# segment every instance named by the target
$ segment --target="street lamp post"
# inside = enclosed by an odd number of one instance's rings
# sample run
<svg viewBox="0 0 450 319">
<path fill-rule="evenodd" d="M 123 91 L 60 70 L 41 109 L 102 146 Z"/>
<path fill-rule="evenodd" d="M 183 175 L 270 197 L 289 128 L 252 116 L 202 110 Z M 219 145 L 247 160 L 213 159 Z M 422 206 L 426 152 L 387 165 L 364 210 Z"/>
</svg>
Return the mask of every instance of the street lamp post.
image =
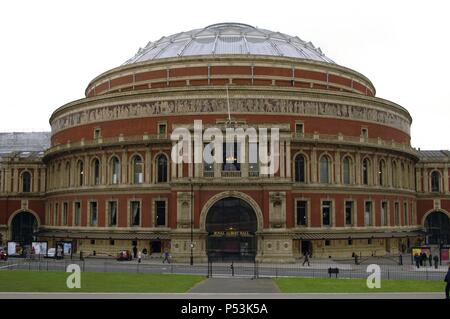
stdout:
<svg viewBox="0 0 450 319">
<path fill-rule="evenodd" d="M 193 239 L 193 185 L 191 177 L 189 180 L 190 184 L 190 264 L 191 266 L 194 264 L 193 251 L 194 246 Z"/>
</svg>

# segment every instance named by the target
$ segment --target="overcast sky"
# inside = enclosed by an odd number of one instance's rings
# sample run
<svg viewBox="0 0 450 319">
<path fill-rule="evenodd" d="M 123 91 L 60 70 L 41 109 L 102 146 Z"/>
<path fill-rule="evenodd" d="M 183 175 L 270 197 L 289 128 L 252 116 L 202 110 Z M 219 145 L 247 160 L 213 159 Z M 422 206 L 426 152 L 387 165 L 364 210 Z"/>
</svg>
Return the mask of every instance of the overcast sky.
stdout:
<svg viewBox="0 0 450 319">
<path fill-rule="evenodd" d="M 287 1 L 281 0 L 261 1 L 230 0 L 224 1 L 133 1 L 59 1 L 19 1 L 0 1 L 0 87 L 1 101 L 0 131 L 27 131 L 50 130 L 48 120 L 53 110 L 66 103 L 83 97 L 86 86 L 98 74 L 120 65 L 148 43 L 164 36 L 221 22 L 239 22 L 298 36 L 303 40 L 310 41 L 338 64 L 357 70 L 369 78 L 377 89 L 377 96 L 397 103 L 408 109 L 413 118 L 412 131 L 412 146 L 424 149 L 450 149 L 450 1 L 324 1 Z"/>
</svg>

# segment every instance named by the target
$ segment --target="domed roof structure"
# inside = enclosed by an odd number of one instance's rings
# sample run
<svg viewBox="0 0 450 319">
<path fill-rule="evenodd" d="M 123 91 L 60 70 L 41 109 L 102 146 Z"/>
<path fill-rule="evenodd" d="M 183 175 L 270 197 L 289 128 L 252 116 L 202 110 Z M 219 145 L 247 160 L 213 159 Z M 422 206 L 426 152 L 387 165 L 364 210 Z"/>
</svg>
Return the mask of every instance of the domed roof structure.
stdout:
<svg viewBox="0 0 450 319">
<path fill-rule="evenodd" d="M 296 36 L 292 36 L 281 33 L 255 27 L 246 24 L 236 23 L 220 23 L 207 26 L 207 27 L 179 33 L 169 36 L 163 37 L 157 41 L 148 43 L 144 48 L 140 48 L 134 57 L 126 61 L 124 65 L 165 58 L 189 56 L 208 55 L 254 55 L 281 56 L 313 60 L 330 63 L 334 63 L 331 59 L 325 56 L 320 49 L 315 47 L 311 42 L 307 42 L 302 40 Z"/>
</svg>

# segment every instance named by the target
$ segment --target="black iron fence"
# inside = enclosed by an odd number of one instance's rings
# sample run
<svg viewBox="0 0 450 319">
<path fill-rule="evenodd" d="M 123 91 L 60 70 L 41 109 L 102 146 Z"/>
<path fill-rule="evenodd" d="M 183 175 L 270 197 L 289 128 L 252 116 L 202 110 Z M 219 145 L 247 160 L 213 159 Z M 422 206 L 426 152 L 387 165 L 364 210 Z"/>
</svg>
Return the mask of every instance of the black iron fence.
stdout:
<svg viewBox="0 0 450 319">
<path fill-rule="evenodd" d="M 82 272 L 118 272 L 172 274 L 189 274 L 205 276 L 212 278 L 216 277 L 255 278 L 299 277 L 320 278 L 332 277 L 343 278 L 367 278 L 369 274 L 365 265 L 327 263 L 311 263 L 310 267 L 301 263 L 285 264 L 272 264 L 253 262 L 212 262 L 191 265 L 175 263 L 139 263 L 135 260 L 119 262 L 111 259 L 95 259 L 87 258 L 83 260 L 75 259 L 64 259 L 58 260 L 41 258 L 37 259 L 11 258 L 6 261 L 0 261 L 0 271 L 15 270 L 42 271 L 66 271 L 68 265 L 77 264 Z M 422 267 L 418 269 L 408 264 L 403 266 L 393 265 L 380 265 L 381 279 L 424 280 L 443 280 L 446 273 L 444 268 L 436 269 L 432 267 Z M 330 275 L 330 268 L 333 270 Z"/>
</svg>

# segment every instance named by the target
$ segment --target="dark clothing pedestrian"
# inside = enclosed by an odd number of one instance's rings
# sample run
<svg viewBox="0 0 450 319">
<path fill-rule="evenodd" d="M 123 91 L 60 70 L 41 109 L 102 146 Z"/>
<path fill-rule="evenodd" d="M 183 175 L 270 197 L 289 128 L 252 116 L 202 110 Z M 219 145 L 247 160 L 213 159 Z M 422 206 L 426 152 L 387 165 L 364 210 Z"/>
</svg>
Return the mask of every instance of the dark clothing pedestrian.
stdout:
<svg viewBox="0 0 450 319">
<path fill-rule="evenodd" d="M 134 246 L 132 250 L 133 250 L 133 258 L 137 258 L 137 254 L 138 250 L 136 246 Z"/>
<path fill-rule="evenodd" d="M 170 258 L 169 252 L 166 251 L 164 254 L 163 264 L 164 262 L 165 264 L 165 260 L 166 261 L 170 264 L 169 256 Z"/>
<path fill-rule="evenodd" d="M 436 254 L 433 259 L 434 259 L 434 263 L 435 269 L 438 269 L 438 266 L 439 258 Z"/>
<path fill-rule="evenodd" d="M 432 255 L 430 252 L 430 255 L 428 257 L 429 262 L 429 266 L 432 267 Z"/>
<path fill-rule="evenodd" d="M 422 266 L 426 266 L 426 263 L 427 257 L 425 252 L 424 251 L 421 255 L 421 260 L 420 262 L 421 266 L 424 265 Z"/>
<path fill-rule="evenodd" d="M 417 268 L 420 268 L 420 258 L 418 254 L 416 253 L 414 256 L 414 261 Z"/>
<path fill-rule="evenodd" d="M 445 292 L 447 301 L 448 300 L 450 300 L 450 295 L 449 297 L 450 289 L 450 267 L 449 265 L 449 269 L 446 275 L 444 280 L 446 283 Z"/>
<path fill-rule="evenodd" d="M 309 253 L 305 253 L 304 258 L 304 260 L 302 266 L 306 265 L 305 264 L 305 263 L 309 264 L 307 265 L 310 266 L 309 255 Z"/>
</svg>

